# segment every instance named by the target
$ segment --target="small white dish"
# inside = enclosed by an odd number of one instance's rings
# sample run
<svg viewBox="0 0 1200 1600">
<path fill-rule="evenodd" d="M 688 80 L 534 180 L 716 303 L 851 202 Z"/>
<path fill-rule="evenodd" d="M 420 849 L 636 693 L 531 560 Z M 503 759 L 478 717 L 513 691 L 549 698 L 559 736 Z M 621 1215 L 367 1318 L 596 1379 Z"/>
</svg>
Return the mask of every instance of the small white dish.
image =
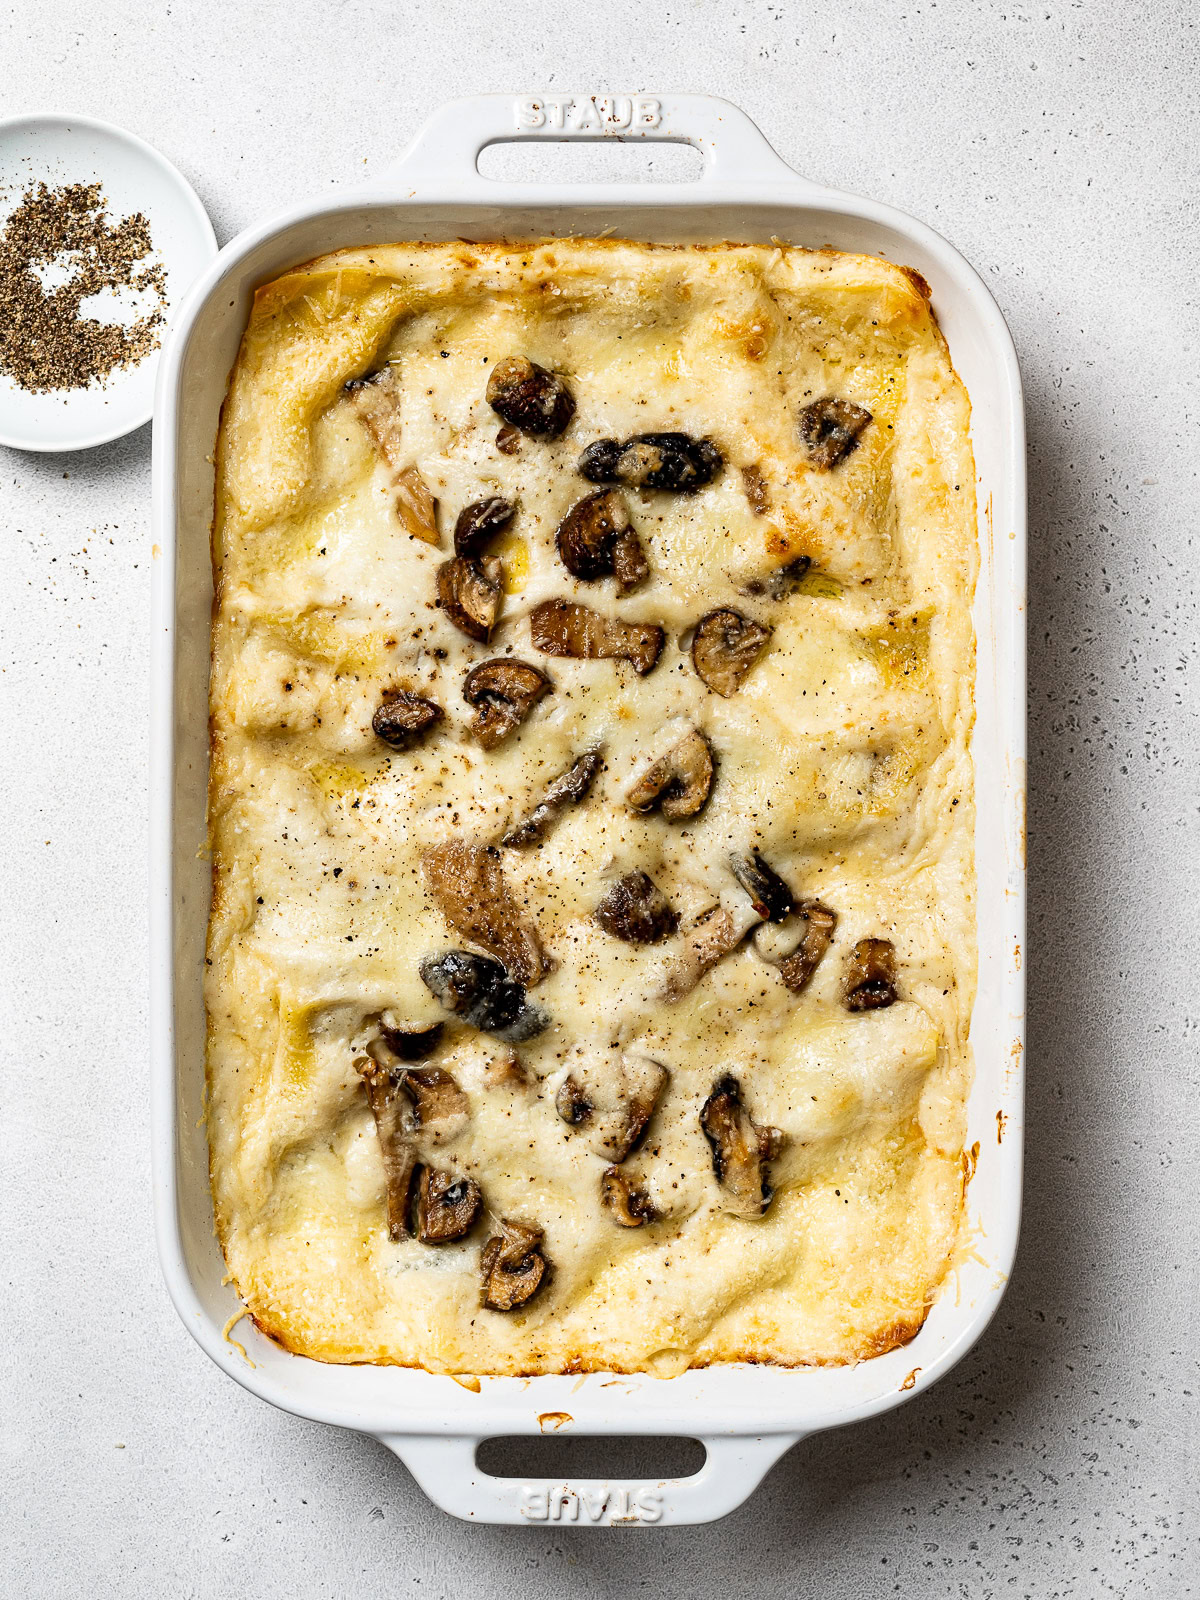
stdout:
<svg viewBox="0 0 1200 1600">
<path fill-rule="evenodd" d="M 215 236 L 202 204 L 186 180 L 158 151 L 133 134 L 92 118 L 47 112 L 0 119 L 0 229 L 31 183 L 45 181 L 49 186 L 100 181 L 110 216 L 114 221 L 139 211 L 147 217 L 153 250 L 142 265 L 162 265 L 166 281 L 167 324 L 190 286 L 218 253 Z M 7 373 L 0 373 L 0 444 L 27 451 L 54 452 L 91 448 L 122 436 L 151 420 L 158 348 L 135 365 L 113 371 L 103 382 L 94 380 L 85 388 L 37 393 L 22 388 Z"/>
</svg>

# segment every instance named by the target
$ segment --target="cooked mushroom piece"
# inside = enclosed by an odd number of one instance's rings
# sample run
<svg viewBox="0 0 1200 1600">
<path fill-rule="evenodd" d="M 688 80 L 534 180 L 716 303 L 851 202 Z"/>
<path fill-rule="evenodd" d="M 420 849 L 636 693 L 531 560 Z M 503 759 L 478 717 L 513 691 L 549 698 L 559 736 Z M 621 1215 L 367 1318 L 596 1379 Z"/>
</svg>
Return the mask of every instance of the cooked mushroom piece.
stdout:
<svg viewBox="0 0 1200 1600">
<path fill-rule="evenodd" d="M 626 801 L 634 811 L 645 813 L 660 805 L 664 817 L 671 821 L 683 820 L 698 813 L 710 795 L 715 770 L 711 747 L 705 735 L 697 729 L 693 729 L 661 758 L 650 766 L 627 792 Z"/>
<path fill-rule="evenodd" d="M 497 658 L 478 665 L 469 672 L 463 684 L 463 698 L 476 712 L 471 731 L 485 750 L 495 748 L 524 722 L 534 707 L 552 688 L 551 680 L 534 666 L 512 658 Z"/>
<path fill-rule="evenodd" d="M 429 1167 L 421 1167 L 414 1194 L 413 1217 L 417 1237 L 424 1243 L 437 1244 L 458 1240 L 465 1236 L 476 1220 L 483 1203 L 479 1186 L 469 1178 L 457 1178 L 450 1173 Z"/>
<path fill-rule="evenodd" d="M 393 749 L 402 750 L 410 747 L 444 717 L 443 709 L 434 702 L 404 690 L 384 691 L 384 696 L 372 719 L 372 728 L 376 735 Z"/>
<path fill-rule="evenodd" d="M 419 969 L 422 981 L 447 1009 L 468 1025 L 512 1043 L 519 1043 L 543 1031 L 549 1024 L 548 1013 L 527 1000 L 525 987 L 511 978 L 501 963 L 465 950 L 449 950 L 422 960 Z"/>
<path fill-rule="evenodd" d="M 759 916 L 771 922 L 780 922 L 789 916 L 794 906 L 793 893 L 785 881 L 775 873 L 757 851 L 749 856 L 736 855 L 730 858 L 730 866 L 737 880 L 750 896 L 755 910 Z"/>
<path fill-rule="evenodd" d="M 640 676 L 649 673 L 658 661 L 664 642 L 664 629 L 659 625 L 627 622 L 604 616 L 581 605 L 558 599 L 541 602 L 530 614 L 531 641 L 536 649 L 551 656 L 591 659 L 628 659 Z"/>
<path fill-rule="evenodd" d="M 486 558 L 482 561 L 456 557 L 437 568 L 438 604 L 453 624 L 467 636 L 479 642 L 487 642 L 495 623 L 501 599 L 501 564 L 496 558 Z"/>
<path fill-rule="evenodd" d="M 562 378 L 522 356 L 512 356 L 502 360 L 491 370 L 486 389 L 486 402 L 508 423 L 526 434 L 555 438 L 565 430 L 576 410 L 572 394 Z"/>
<path fill-rule="evenodd" d="M 811 980 L 830 945 L 836 928 L 837 918 L 833 911 L 817 900 L 809 900 L 800 904 L 799 911 L 804 921 L 804 932 L 798 947 L 779 964 L 780 975 L 787 988 L 797 994 L 802 993 Z"/>
<path fill-rule="evenodd" d="M 507 1312 L 528 1302 L 545 1281 L 548 1264 L 541 1248 L 545 1232 L 540 1227 L 508 1219 L 501 1219 L 500 1233 L 489 1238 L 482 1251 L 480 1261 L 484 1308 Z"/>
<path fill-rule="evenodd" d="M 555 542 L 560 558 L 574 577 L 588 581 L 612 574 L 613 569 L 613 548 L 618 538 L 631 527 L 628 509 L 623 495 L 616 489 L 600 489 L 577 501 L 564 516 L 556 531 Z"/>
<path fill-rule="evenodd" d="M 709 613 L 697 624 L 692 645 L 692 657 L 695 670 L 709 688 L 724 698 L 735 693 L 768 644 L 773 630 L 746 617 L 731 608 L 720 608 Z"/>
<path fill-rule="evenodd" d="M 657 943 L 674 933 L 678 926 L 678 916 L 664 895 L 644 872 L 634 871 L 617 881 L 597 907 L 594 916 L 598 924 L 609 934 L 626 942 L 642 944 Z"/>
<path fill-rule="evenodd" d="M 686 996 L 719 961 L 739 947 L 749 931 L 759 923 L 758 913 L 751 907 L 743 905 L 734 910 L 718 905 L 702 914 L 687 932 L 682 952 L 668 969 L 660 997 L 665 1003 L 674 1003 Z"/>
<path fill-rule="evenodd" d="M 856 942 L 846 969 L 844 988 L 844 1003 L 848 1009 L 855 1012 L 887 1007 L 897 1000 L 894 945 L 890 941 L 878 938 L 866 938 Z"/>
<path fill-rule="evenodd" d="M 613 570 L 618 594 L 624 596 L 640 585 L 649 576 L 650 568 L 644 549 L 635 531 L 631 527 L 618 536 L 613 548 Z"/>
<path fill-rule="evenodd" d="M 623 442 L 607 438 L 596 441 L 582 453 L 576 468 L 589 481 L 600 483 L 622 482 L 634 487 L 678 493 L 691 493 L 711 482 L 721 470 L 725 458 L 709 438 L 697 439 L 683 432 L 661 432 L 636 435 Z"/>
<path fill-rule="evenodd" d="M 572 1128 L 580 1131 L 589 1148 L 615 1162 L 623 1161 L 640 1143 L 670 1076 L 665 1066 L 639 1051 L 599 1050 L 580 1045 L 570 1054 L 568 1071 L 557 1091 L 555 1104 L 559 1117 Z"/>
<path fill-rule="evenodd" d="M 415 1116 L 412 1103 L 404 1091 L 404 1071 L 397 1072 L 368 1054 L 356 1059 L 353 1065 L 363 1079 L 374 1120 L 383 1163 L 386 1187 L 386 1215 L 389 1238 L 395 1243 L 407 1233 L 410 1192 L 417 1161 L 415 1138 Z"/>
<path fill-rule="evenodd" d="M 493 496 L 470 504 L 461 511 L 456 521 L 454 532 L 454 547 L 456 556 L 470 558 L 481 556 L 492 538 L 510 522 L 515 512 L 513 503 L 499 496 Z"/>
<path fill-rule="evenodd" d="M 770 508 L 770 497 L 767 481 L 758 466 L 749 466 L 742 469 L 743 484 L 747 502 L 752 512 L 758 516 L 764 515 Z"/>
<path fill-rule="evenodd" d="M 437 522 L 437 501 L 417 467 L 409 467 L 398 474 L 395 479 L 396 510 L 406 532 L 424 542 L 436 545 L 439 541 Z"/>
<path fill-rule="evenodd" d="M 511 975 L 524 985 L 534 986 L 553 966 L 543 951 L 536 926 L 508 887 L 497 848 L 454 838 L 426 851 L 423 857 L 424 878 L 432 898 L 451 926 L 500 960 Z"/>
<path fill-rule="evenodd" d="M 469 1100 L 454 1077 L 443 1069 L 437 1067 L 411 1068 L 405 1075 L 405 1089 L 413 1103 L 416 1129 L 433 1144 L 445 1144 L 463 1132 L 469 1118 Z"/>
<path fill-rule="evenodd" d="M 501 844 L 510 848 L 524 848 L 542 843 L 555 820 L 566 809 L 581 802 L 586 797 L 603 765 L 603 751 L 598 748 L 584 754 L 566 771 L 551 782 L 541 800 L 525 819 L 515 824 L 504 834 Z"/>
<path fill-rule="evenodd" d="M 555 1098 L 556 1111 L 563 1121 L 574 1127 L 582 1124 L 589 1120 L 594 1110 L 594 1106 L 588 1098 L 583 1087 L 575 1077 L 568 1075 L 560 1085 Z"/>
<path fill-rule="evenodd" d="M 429 543 L 438 544 L 436 500 L 416 466 L 403 466 L 404 454 L 400 412 L 400 387 L 396 369 L 387 365 L 375 374 L 348 382 L 344 388 L 368 431 L 377 450 L 392 473 L 397 512 L 407 532 Z"/>
<path fill-rule="evenodd" d="M 746 1218 L 761 1215 L 772 1196 L 766 1165 L 777 1156 L 783 1144 L 783 1134 L 777 1128 L 757 1126 L 742 1102 L 740 1084 L 735 1077 L 727 1075 L 718 1081 L 700 1112 L 701 1127 L 711 1147 L 715 1175 L 724 1192 L 725 1209 Z"/>
<path fill-rule="evenodd" d="M 805 407 L 800 413 L 799 432 L 812 464 L 820 470 L 828 471 L 837 465 L 856 448 L 862 433 L 872 420 L 872 414 L 866 409 L 852 402 L 832 397 L 824 397 Z"/>
<path fill-rule="evenodd" d="M 657 1213 L 645 1190 L 637 1186 L 623 1173 L 618 1165 L 611 1165 L 604 1170 L 601 1180 L 601 1202 L 619 1226 L 632 1228 L 656 1220 Z"/>
<path fill-rule="evenodd" d="M 521 435 L 520 430 L 509 424 L 504 424 L 498 429 L 495 441 L 497 450 L 506 455 L 515 455 L 520 451 Z"/>
</svg>

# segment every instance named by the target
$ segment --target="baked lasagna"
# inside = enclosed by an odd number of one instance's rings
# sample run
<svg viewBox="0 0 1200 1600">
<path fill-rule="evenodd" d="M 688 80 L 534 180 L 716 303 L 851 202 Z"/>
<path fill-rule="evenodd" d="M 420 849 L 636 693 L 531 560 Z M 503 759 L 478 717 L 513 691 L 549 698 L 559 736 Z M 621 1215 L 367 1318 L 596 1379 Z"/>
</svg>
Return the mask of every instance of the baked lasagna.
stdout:
<svg viewBox="0 0 1200 1600">
<path fill-rule="evenodd" d="M 580 239 L 521 244 L 400 244 L 321 257 L 258 291 L 222 412 L 215 483 L 210 812 L 213 896 L 207 955 L 208 1115 L 216 1225 L 235 1286 L 259 1327 L 289 1349 L 324 1361 L 391 1363 L 456 1374 L 640 1372 L 666 1376 L 709 1363 L 838 1364 L 875 1356 L 914 1337 L 950 1268 L 960 1233 L 975 954 L 972 767 L 976 510 L 968 405 L 919 275 L 876 258 L 782 246 L 664 246 Z"/>
</svg>

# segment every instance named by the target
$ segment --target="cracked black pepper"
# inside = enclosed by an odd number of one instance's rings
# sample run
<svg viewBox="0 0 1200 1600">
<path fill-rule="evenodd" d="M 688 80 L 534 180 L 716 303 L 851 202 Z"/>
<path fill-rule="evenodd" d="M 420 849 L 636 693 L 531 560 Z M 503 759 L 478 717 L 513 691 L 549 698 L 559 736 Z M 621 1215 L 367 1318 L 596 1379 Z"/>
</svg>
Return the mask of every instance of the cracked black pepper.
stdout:
<svg viewBox="0 0 1200 1600">
<path fill-rule="evenodd" d="M 144 263 L 153 250 L 147 218 L 140 212 L 113 222 L 99 183 L 64 185 L 53 189 L 43 182 L 28 187 L 0 234 L 0 369 L 26 390 L 37 392 L 82 388 L 122 367 L 136 364 L 159 345 L 166 309 L 165 276 L 161 264 Z M 128 322 L 104 322 L 81 314 L 81 305 L 90 295 L 124 289 L 149 293 L 156 299 L 150 310 Z M 55 287 L 44 284 L 42 274 L 51 266 L 68 269 L 71 275 Z"/>
</svg>

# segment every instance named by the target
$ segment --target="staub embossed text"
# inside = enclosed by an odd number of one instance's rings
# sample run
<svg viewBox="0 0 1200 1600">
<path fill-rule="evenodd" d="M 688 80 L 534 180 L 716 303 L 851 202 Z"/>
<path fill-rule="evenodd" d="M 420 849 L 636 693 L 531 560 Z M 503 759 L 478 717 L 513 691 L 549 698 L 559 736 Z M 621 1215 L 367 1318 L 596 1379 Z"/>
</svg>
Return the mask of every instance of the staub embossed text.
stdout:
<svg viewBox="0 0 1200 1600">
<path fill-rule="evenodd" d="M 658 1523 L 663 1517 L 663 1497 L 661 1492 L 643 1487 L 627 1488 L 573 1489 L 565 1485 L 561 1487 L 523 1487 L 520 1508 L 521 1516 L 530 1521 L 584 1521 L 594 1523 Z"/>
<path fill-rule="evenodd" d="M 514 103 L 515 124 L 518 131 L 550 129 L 571 133 L 616 133 L 657 128 L 661 123 L 661 102 L 655 98 L 636 96 L 612 96 L 592 95 L 583 97 L 539 96 L 518 98 Z"/>
</svg>

